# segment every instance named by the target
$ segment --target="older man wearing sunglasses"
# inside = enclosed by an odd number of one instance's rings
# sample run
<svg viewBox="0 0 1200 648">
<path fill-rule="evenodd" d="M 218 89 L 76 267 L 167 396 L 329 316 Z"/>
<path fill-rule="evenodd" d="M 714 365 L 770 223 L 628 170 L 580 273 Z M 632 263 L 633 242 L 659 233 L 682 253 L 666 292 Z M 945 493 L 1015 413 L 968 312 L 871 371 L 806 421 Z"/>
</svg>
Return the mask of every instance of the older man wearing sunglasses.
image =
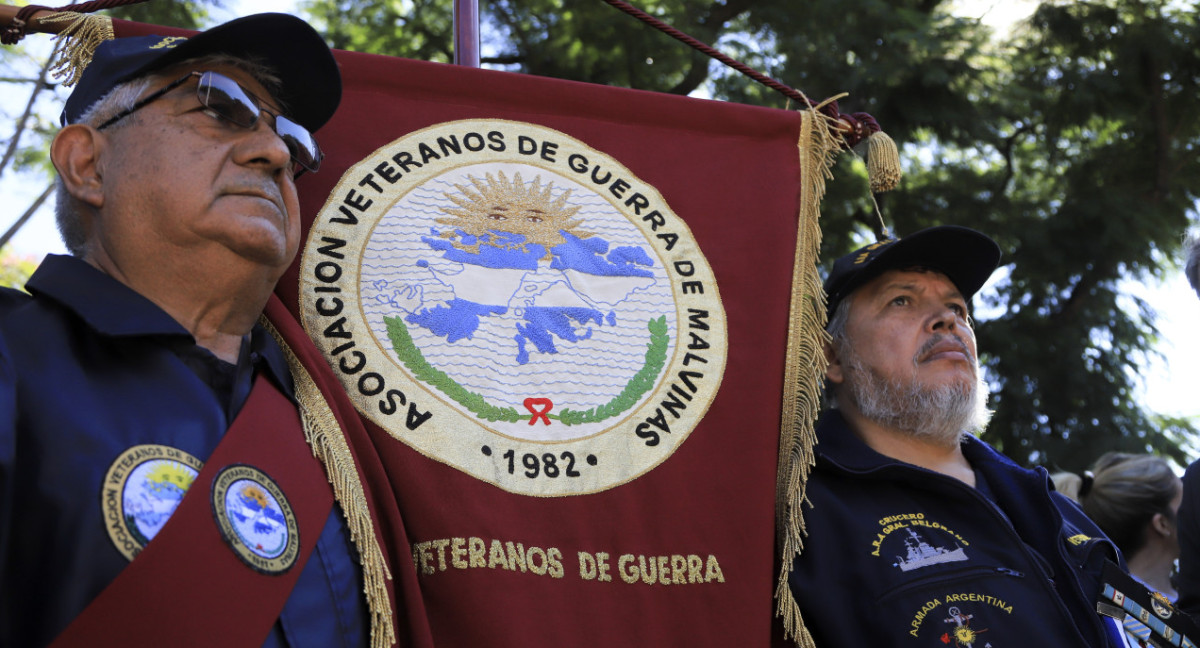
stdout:
<svg viewBox="0 0 1200 648">
<path fill-rule="evenodd" d="M 373 634 L 358 550 L 320 464 L 306 444 L 285 351 L 258 322 L 274 286 L 297 252 L 301 231 L 295 174 L 318 171 L 322 156 L 313 133 L 333 115 L 341 96 L 340 73 L 328 47 L 311 27 L 291 15 L 265 14 L 236 20 L 188 39 L 157 36 L 117 39 L 101 44 L 68 101 L 50 154 L 59 175 L 58 221 L 71 256 L 50 256 L 27 284 L 32 297 L 7 292 L 0 306 L 0 646 L 138 644 L 149 639 L 161 645 L 366 646 Z"/>
</svg>

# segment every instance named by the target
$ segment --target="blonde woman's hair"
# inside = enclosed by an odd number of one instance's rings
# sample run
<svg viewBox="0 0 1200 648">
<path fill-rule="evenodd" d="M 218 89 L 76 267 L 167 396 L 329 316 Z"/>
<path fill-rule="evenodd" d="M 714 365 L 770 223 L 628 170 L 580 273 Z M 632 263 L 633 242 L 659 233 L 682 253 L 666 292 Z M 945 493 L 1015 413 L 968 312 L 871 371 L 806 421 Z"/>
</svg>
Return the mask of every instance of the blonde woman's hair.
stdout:
<svg viewBox="0 0 1200 648">
<path fill-rule="evenodd" d="M 1162 513 L 1170 519 L 1175 519 L 1170 504 L 1180 491 L 1179 479 L 1170 465 L 1162 457 L 1146 454 L 1134 454 L 1110 452 L 1102 456 L 1093 467 L 1094 478 L 1090 488 L 1080 493 L 1080 501 L 1084 512 L 1095 522 L 1126 556 L 1132 556 L 1145 544 L 1147 526 L 1156 514 Z"/>
</svg>

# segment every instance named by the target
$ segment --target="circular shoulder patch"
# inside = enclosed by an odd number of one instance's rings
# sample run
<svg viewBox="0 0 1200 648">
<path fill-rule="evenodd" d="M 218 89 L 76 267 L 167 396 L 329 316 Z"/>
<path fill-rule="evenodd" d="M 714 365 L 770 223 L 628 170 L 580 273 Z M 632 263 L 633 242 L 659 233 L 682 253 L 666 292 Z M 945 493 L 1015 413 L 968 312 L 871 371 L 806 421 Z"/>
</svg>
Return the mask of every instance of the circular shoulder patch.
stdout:
<svg viewBox="0 0 1200 648">
<path fill-rule="evenodd" d="M 686 223 L 673 212 L 659 192 L 613 158 L 562 132 L 523 122 L 484 119 L 447 122 L 412 133 L 385 145 L 345 172 L 311 228 L 301 263 L 301 310 L 304 327 L 336 370 L 359 411 L 394 437 L 426 455 L 511 492 L 539 496 L 570 496 L 606 490 L 635 479 L 670 458 L 700 421 L 720 387 L 726 363 L 728 328 L 715 277 Z"/>
<path fill-rule="evenodd" d="M 227 543 L 244 562 L 259 572 L 270 574 L 282 574 L 292 567 L 298 558 L 299 544 L 299 533 L 297 521 L 290 505 L 278 485 L 263 472 L 249 465 L 234 464 L 221 469 L 214 478 L 212 501 L 215 520 Z"/>
<path fill-rule="evenodd" d="M 1156 615 L 1163 619 L 1168 619 L 1173 613 L 1174 608 L 1169 598 L 1159 592 L 1150 590 L 1152 607 Z"/>
<path fill-rule="evenodd" d="M 174 512 L 202 468 L 202 462 L 186 452 L 165 445 L 147 444 L 130 447 L 114 461 L 107 472 L 102 489 L 101 504 L 108 534 L 116 547 L 127 559 L 132 560 L 159 531 Z"/>
</svg>

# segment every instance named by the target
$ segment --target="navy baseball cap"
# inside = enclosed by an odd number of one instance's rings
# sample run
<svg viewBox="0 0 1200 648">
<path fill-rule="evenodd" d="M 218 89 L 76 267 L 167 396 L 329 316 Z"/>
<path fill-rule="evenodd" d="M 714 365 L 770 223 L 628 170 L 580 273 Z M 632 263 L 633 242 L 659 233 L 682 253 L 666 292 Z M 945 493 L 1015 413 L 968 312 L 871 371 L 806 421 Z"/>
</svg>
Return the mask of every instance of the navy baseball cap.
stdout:
<svg viewBox="0 0 1200 648">
<path fill-rule="evenodd" d="M 281 81 L 274 98 L 282 103 L 289 118 L 314 132 L 331 118 L 340 101 L 342 91 L 340 71 L 329 47 L 317 32 L 299 17 L 278 13 L 263 13 L 236 19 L 187 38 L 172 36 L 151 35 L 108 40 L 98 46 L 93 57 L 67 101 L 61 117 L 62 125 L 75 123 L 97 101 L 119 84 L 187 60 L 212 54 L 224 54 L 261 63 L 270 68 Z"/>
<path fill-rule="evenodd" d="M 840 302 L 858 288 L 888 270 L 922 267 L 938 271 L 947 276 L 955 285 L 968 303 L 996 269 L 1001 253 L 999 246 L 988 236 L 966 227 L 948 225 L 927 228 L 902 238 L 891 238 L 868 245 L 836 260 L 824 286 L 827 297 L 827 315 L 831 317 Z"/>
</svg>

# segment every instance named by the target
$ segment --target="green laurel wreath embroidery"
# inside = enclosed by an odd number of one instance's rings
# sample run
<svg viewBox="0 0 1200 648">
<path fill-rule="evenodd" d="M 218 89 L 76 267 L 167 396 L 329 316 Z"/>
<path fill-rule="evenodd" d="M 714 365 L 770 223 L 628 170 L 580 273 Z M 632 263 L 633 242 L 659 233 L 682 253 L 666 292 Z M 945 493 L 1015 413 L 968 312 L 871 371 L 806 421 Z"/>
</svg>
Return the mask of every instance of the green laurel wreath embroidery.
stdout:
<svg viewBox="0 0 1200 648">
<path fill-rule="evenodd" d="M 527 417 L 511 407 L 498 407 L 487 402 L 483 396 L 468 390 L 440 370 L 430 365 L 413 341 L 406 325 L 400 317 L 384 317 L 393 351 L 414 377 L 434 387 L 481 419 L 489 421 L 517 422 Z M 565 410 L 548 416 L 568 425 L 602 421 L 622 413 L 629 409 L 647 392 L 652 388 L 665 363 L 669 341 L 665 315 L 646 322 L 650 335 L 643 367 L 630 380 L 619 394 L 606 404 L 583 411 Z"/>
<path fill-rule="evenodd" d="M 480 395 L 469 391 L 440 370 L 430 365 L 413 342 L 406 326 L 400 317 L 385 317 L 389 338 L 398 357 L 412 373 L 414 377 L 435 387 L 450 398 L 466 408 L 480 418 L 489 421 L 515 422 L 525 418 L 512 407 L 502 408 L 490 404 Z"/>
<path fill-rule="evenodd" d="M 566 425 L 596 422 L 621 414 L 629 409 L 648 391 L 652 389 L 664 365 L 669 341 L 665 315 L 646 322 L 650 335 L 643 367 L 631 379 L 620 393 L 608 403 L 582 412 L 565 408 L 557 415 L 552 417 L 557 418 Z"/>
</svg>

